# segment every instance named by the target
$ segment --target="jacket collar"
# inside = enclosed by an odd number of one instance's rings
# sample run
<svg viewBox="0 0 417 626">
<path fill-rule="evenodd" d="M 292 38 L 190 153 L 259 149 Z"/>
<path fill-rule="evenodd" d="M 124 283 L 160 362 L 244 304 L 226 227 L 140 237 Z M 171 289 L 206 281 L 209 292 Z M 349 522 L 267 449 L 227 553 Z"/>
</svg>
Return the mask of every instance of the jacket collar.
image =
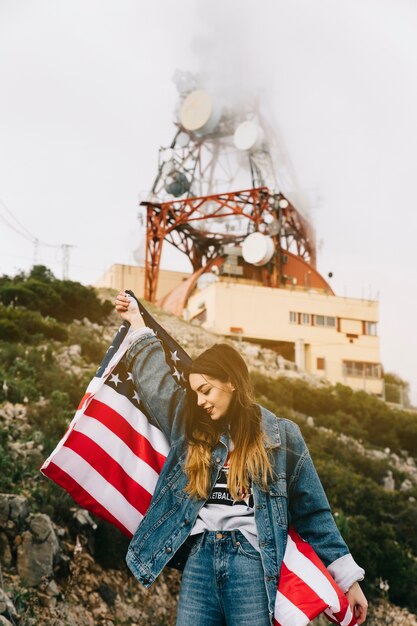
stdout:
<svg viewBox="0 0 417 626">
<path fill-rule="evenodd" d="M 262 422 L 263 430 L 266 436 L 266 448 L 275 448 L 281 446 L 281 438 L 279 428 L 279 423 L 278 418 L 274 414 L 263 407 L 258 405 L 261 411 L 262 418 Z"/>
<path fill-rule="evenodd" d="M 281 439 L 277 417 L 271 412 L 259 405 L 257 405 L 261 411 L 262 427 L 264 432 L 266 436 L 266 448 L 275 448 L 281 446 Z M 220 442 L 228 448 L 229 442 L 229 437 L 227 433 L 223 433 L 220 438 Z"/>
</svg>

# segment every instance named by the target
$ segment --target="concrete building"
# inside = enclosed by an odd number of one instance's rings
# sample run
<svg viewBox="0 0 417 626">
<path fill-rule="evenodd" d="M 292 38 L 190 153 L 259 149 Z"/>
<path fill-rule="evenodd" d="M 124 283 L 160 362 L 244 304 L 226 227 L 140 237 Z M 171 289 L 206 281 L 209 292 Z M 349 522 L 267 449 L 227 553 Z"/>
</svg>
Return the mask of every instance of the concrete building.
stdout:
<svg viewBox="0 0 417 626">
<path fill-rule="evenodd" d="M 130 289 L 139 297 L 143 298 L 144 293 L 145 275 L 145 268 L 143 267 L 120 264 L 113 264 L 98 280 L 95 284 L 96 287 L 105 287 L 120 291 L 126 289 Z M 159 280 L 156 294 L 157 300 L 161 299 L 190 276 L 190 273 L 179 272 L 161 269 L 159 272 Z"/>
<path fill-rule="evenodd" d="M 239 277 L 218 276 L 216 280 L 202 289 L 196 286 L 189 297 L 183 316 L 220 335 L 238 337 L 265 345 L 275 350 L 278 356 L 277 365 L 282 367 L 291 363 L 301 370 L 324 377 L 332 383 L 341 382 L 356 390 L 361 389 L 373 394 L 383 395 L 382 368 L 380 362 L 380 344 L 377 332 L 378 316 L 378 301 L 339 297 L 320 289 L 309 289 L 302 287 L 270 288 Z M 112 266 L 96 284 L 118 290 L 131 288 L 139 297 L 143 297 L 144 283 L 144 268 L 118 264 Z M 176 287 L 189 281 L 191 274 L 160 270 L 157 295 L 159 301 Z"/>
<path fill-rule="evenodd" d="M 237 336 L 267 345 L 287 360 L 295 363 L 298 369 L 324 377 L 333 383 L 340 382 L 356 389 L 363 389 L 370 393 L 382 395 L 383 387 L 379 340 L 377 333 L 378 313 L 378 302 L 374 301 L 339 297 L 314 290 L 294 289 L 274 289 L 258 285 L 244 284 L 224 277 L 201 290 L 197 289 L 189 298 L 186 313 L 190 320 L 197 319 L 203 327 L 225 336 Z"/>
</svg>

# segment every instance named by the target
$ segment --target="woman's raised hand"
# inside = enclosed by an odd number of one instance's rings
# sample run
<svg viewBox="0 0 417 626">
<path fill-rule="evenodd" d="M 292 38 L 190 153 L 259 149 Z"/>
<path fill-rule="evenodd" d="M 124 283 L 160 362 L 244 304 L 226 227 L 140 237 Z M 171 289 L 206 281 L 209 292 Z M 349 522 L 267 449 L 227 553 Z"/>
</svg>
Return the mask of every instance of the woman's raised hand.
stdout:
<svg viewBox="0 0 417 626">
<path fill-rule="evenodd" d="M 130 323 L 133 329 L 141 328 L 145 326 L 145 324 L 139 311 L 139 308 L 136 300 L 124 292 L 120 292 L 117 296 L 115 300 L 115 307 L 117 312 L 122 318 Z"/>
</svg>

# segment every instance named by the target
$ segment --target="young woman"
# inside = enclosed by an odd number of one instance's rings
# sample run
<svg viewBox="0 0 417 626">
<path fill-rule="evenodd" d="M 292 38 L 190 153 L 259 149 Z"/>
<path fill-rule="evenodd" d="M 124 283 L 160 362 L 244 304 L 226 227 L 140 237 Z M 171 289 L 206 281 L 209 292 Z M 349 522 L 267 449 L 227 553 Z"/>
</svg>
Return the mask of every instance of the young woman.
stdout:
<svg viewBox="0 0 417 626">
<path fill-rule="evenodd" d="M 178 385 L 171 374 L 160 342 L 151 330 L 145 326 L 136 303 L 124 293 L 119 293 L 114 304 L 118 313 L 131 323 L 133 331 L 126 359 L 140 397 L 150 417 L 170 441 L 171 448 L 157 484 L 151 504 L 129 547 L 126 562 L 142 585 L 150 586 L 165 566 L 178 564 L 185 560 L 177 617 L 177 626 L 268 626 L 272 623 L 277 586 L 290 523 L 310 543 L 347 596 L 359 624 L 366 620 L 367 602 L 357 581 L 363 578 L 364 572 L 354 561 L 334 522 L 327 499 L 298 426 L 289 420 L 279 418 L 254 402 L 247 366 L 238 352 L 228 344 L 215 344 L 192 362 L 187 391 Z"/>
</svg>

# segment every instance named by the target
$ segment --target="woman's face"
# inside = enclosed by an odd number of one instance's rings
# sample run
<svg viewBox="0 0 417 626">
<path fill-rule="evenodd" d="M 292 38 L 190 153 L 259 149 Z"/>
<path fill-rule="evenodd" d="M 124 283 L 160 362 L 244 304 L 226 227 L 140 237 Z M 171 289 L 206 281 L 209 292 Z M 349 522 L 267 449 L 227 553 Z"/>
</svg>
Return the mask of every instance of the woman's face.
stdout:
<svg viewBox="0 0 417 626">
<path fill-rule="evenodd" d="M 218 420 L 226 414 L 230 405 L 234 388 L 231 382 L 225 383 L 209 376 L 196 373 L 189 374 L 189 382 L 191 389 L 197 394 L 197 405 L 205 409 L 212 420 Z"/>
</svg>

